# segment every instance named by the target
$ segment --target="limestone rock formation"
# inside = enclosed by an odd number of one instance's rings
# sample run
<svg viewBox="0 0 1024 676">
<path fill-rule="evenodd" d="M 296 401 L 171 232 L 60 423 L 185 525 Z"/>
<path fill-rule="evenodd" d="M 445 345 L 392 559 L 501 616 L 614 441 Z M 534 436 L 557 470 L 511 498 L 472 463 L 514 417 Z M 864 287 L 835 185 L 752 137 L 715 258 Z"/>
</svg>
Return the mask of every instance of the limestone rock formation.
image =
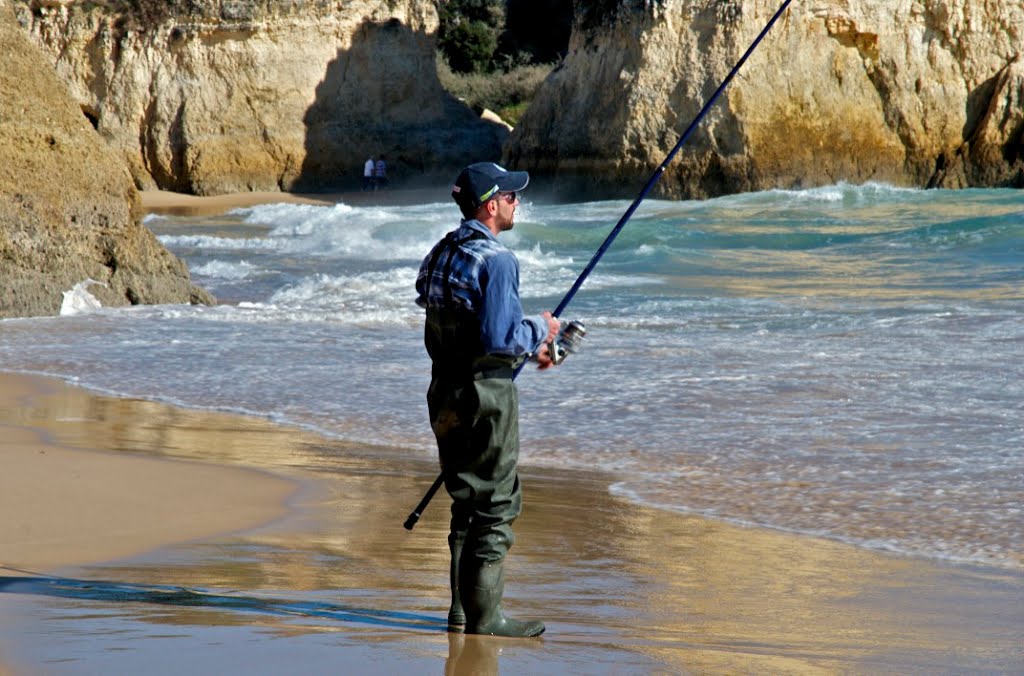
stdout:
<svg viewBox="0 0 1024 676">
<path fill-rule="evenodd" d="M 178 14 L 139 18 L 102 9 L 101 3 L 77 3 L 64 0 L 18 2 L 19 15 L 36 42 L 43 47 L 102 136 L 126 158 L 138 186 L 205 195 L 258 190 L 316 191 L 358 186 L 364 159 L 385 154 L 393 184 L 440 177 L 445 181 L 470 159 L 499 159 L 507 128 L 484 121 L 443 90 L 436 73 L 434 38 L 439 18 L 431 0 L 361 0 L 311 3 L 256 0 L 164 2 L 163 7 L 178 7 Z"/>
<path fill-rule="evenodd" d="M 88 290 L 106 306 L 145 303 L 215 302 L 210 295 L 191 284 L 186 267 L 157 241 L 151 232 L 141 224 L 138 194 L 120 156 L 105 145 L 89 124 L 46 58 L 16 23 L 10 6 L 0 1 L 0 54 L 5 55 L 0 71 L 0 289 L 0 317 L 55 315 L 60 309 L 64 292 L 89 278 L 101 283 Z"/>
<path fill-rule="evenodd" d="M 703 197 L 740 191 L 875 180 L 913 186 L 1024 186 L 1024 5 L 1019 2 L 977 2 L 973 0 L 823 0 L 813 3 L 793 2 L 671 165 L 658 187 L 662 196 Z M 510 138 L 504 161 L 554 179 L 546 182 L 577 195 L 630 196 L 638 191 L 780 4 L 780 0 L 607 0 L 576 4 L 576 20 L 567 58 L 549 77 Z"/>
</svg>

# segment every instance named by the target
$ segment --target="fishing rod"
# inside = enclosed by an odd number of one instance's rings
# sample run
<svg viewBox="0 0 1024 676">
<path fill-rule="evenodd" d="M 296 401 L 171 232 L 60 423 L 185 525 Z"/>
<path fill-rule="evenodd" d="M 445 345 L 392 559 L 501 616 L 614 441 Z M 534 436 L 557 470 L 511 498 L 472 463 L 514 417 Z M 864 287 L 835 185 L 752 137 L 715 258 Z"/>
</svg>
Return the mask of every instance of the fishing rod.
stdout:
<svg viewBox="0 0 1024 676">
<path fill-rule="evenodd" d="M 672 149 L 650 177 L 640 192 L 598 249 L 588 264 L 553 312 L 553 317 L 559 317 L 572 300 L 587 278 L 642 202 L 664 174 L 668 166 L 746 61 L 791 3 L 791 0 L 785 0 L 781 5 L 695 117 Z M 412 530 L 423 512 L 445 480 L 443 470 L 435 480 L 415 509 L 411 512 L 404 524 L 406 530 Z M 520 364 L 513 374 L 513 380 L 518 376 L 524 364 Z"/>
</svg>

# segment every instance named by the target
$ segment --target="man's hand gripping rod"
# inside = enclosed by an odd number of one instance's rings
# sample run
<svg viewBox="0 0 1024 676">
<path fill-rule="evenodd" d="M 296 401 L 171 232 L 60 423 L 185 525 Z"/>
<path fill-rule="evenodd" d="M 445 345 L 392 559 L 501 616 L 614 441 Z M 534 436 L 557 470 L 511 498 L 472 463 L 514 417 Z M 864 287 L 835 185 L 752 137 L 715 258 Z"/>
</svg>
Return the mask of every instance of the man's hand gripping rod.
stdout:
<svg viewBox="0 0 1024 676">
<path fill-rule="evenodd" d="M 664 160 L 654 172 L 638 195 L 609 234 L 578 278 L 552 314 L 559 318 L 579 289 L 629 220 L 640 204 L 660 179 L 673 159 L 743 65 L 772 27 L 789 6 L 791 0 L 785 0 L 692 121 Z M 405 521 L 404 526 L 407 530 L 412 530 L 423 512 L 443 483 L 444 475 L 442 470 L 421 501 Z M 513 375 L 513 379 L 517 376 L 524 366 L 520 365 Z"/>
</svg>

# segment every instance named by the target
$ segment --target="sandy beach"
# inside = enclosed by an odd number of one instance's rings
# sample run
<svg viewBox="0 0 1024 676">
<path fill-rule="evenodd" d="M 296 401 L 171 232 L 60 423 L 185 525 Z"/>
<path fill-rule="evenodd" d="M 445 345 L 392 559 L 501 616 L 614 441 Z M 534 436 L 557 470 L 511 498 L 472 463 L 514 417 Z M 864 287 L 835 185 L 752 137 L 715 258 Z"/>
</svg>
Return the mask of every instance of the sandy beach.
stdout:
<svg viewBox="0 0 1024 676">
<path fill-rule="evenodd" d="M 255 418 L 98 395 L 50 378 L 0 373 L 0 449 L 5 457 L 0 485 L 0 658 L 0 674 L 361 673 L 531 674 L 764 673 L 1019 673 L 1024 662 L 1024 576 L 1014 570 L 955 565 L 891 555 L 830 541 L 647 508 L 608 493 L 614 475 L 524 468 L 525 507 L 510 560 L 506 608 L 512 615 L 545 620 L 549 631 L 540 639 L 521 641 L 447 635 L 447 496 L 437 496 L 412 533 L 401 526 L 437 473 L 435 464 L 376 443 L 369 422 L 364 444 L 338 441 Z M 209 198 L 143 193 L 146 209 L 221 209 L 253 203 L 317 198 L 279 194 Z"/>
<path fill-rule="evenodd" d="M 82 447 L 51 442 L 44 427 L 18 415 L 32 409 L 34 400 L 58 392 L 64 385 L 25 376 L 7 375 L 0 390 L 0 406 L 5 412 L 0 448 L 7 469 L 0 477 L 0 512 L 8 517 L 0 522 L 0 563 L 37 571 L 47 571 L 70 564 L 88 564 L 141 553 L 169 543 L 182 542 L 252 527 L 282 516 L 287 497 L 296 490 L 294 483 L 263 473 L 189 462 L 168 462 L 129 453 L 118 453 L 96 440 L 86 439 Z M 69 420 L 56 410 L 54 423 Z"/>
<path fill-rule="evenodd" d="M 44 378 L 0 374 L 0 406 L 4 436 L 3 511 L 0 556 L 6 568 L 0 575 L 3 662 L 11 673 L 180 673 L 184 670 L 273 673 L 292 663 L 325 674 L 341 662 L 362 673 L 689 673 L 942 673 L 966 671 L 1013 672 L 1021 663 L 1023 580 L 1011 572 L 949 566 L 880 554 L 832 542 L 741 527 L 639 507 L 607 494 L 605 475 L 524 473 L 527 501 L 511 563 L 507 605 L 513 613 L 546 619 L 550 631 L 538 641 L 515 641 L 448 636 L 443 630 L 446 607 L 446 499 L 438 498 L 412 533 L 400 524 L 432 478 L 433 466 L 408 461 L 398 449 L 355 447 L 254 419 L 100 396 Z M 283 518 L 281 504 L 300 486 Z M 25 569 L 50 576 L 25 577 Z"/>
<path fill-rule="evenodd" d="M 279 202 L 286 203 L 326 205 L 334 202 L 329 195 L 309 195 L 281 192 L 257 192 L 211 196 L 198 196 L 159 190 L 139 191 L 142 207 L 146 212 L 176 214 L 180 215 L 221 213 L 232 208 Z"/>
</svg>

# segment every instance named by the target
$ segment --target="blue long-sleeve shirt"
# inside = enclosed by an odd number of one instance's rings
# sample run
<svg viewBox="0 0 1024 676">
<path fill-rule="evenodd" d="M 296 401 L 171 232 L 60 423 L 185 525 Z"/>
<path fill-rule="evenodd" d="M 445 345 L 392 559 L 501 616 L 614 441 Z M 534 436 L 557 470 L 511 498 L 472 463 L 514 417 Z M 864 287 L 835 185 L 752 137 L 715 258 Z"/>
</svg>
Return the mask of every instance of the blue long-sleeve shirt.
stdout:
<svg viewBox="0 0 1024 676">
<path fill-rule="evenodd" d="M 456 239 L 464 239 L 478 233 L 473 239 L 469 239 L 456 249 L 442 240 L 423 261 L 416 282 L 418 296 L 416 301 L 421 307 L 438 306 L 445 304 L 444 278 L 449 256 L 454 254 L 448 280 L 453 302 L 475 314 L 480 322 L 480 339 L 485 353 L 516 357 L 537 351 L 547 334 L 547 321 L 541 315 L 524 317 L 519 294 L 519 265 L 515 255 L 499 242 L 486 226 L 474 219 L 466 219 L 455 232 Z M 432 278 L 428 279 L 430 266 L 437 247 L 447 247 L 447 251 L 442 251 L 435 262 Z"/>
</svg>

